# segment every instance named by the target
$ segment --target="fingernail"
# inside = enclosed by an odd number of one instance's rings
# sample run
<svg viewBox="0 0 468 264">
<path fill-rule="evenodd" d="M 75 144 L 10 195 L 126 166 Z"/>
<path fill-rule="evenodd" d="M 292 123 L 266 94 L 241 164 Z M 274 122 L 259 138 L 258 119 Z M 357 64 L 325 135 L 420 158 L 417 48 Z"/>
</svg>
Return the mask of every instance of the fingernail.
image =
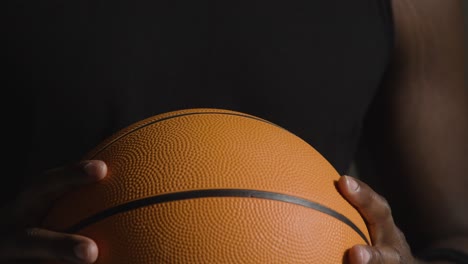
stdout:
<svg viewBox="0 0 468 264">
<path fill-rule="evenodd" d="M 90 252 L 90 248 L 88 244 L 85 244 L 81 243 L 83 244 L 78 244 L 74 249 L 75 256 L 80 260 L 83 260 L 88 261 L 92 253 Z"/>
<path fill-rule="evenodd" d="M 347 187 L 348 185 L 348 189 L 354 192 L 355 192 L 359 189 L 359 185 L 358 184 L 353 178 L 349 176 L 345 176 Z"/>
<path fill-rule="evenodd" d="M 84 164 L 83 169 L 86 173 L 88 175 L 96 179 L 97 180 L 101 179 L 105 176 L 103 172 L 102 164 L 99 162 L 91 161 L 89 161 Z"/>
<path fill-rule="evenodd" d="M 360 253 L 361 261 L 362 259 L 363 263 L 368 263 L 370 261 L 371 257 L 370 253 L 367 249 L 363 248 L 361 248 Z"/>
</svg>

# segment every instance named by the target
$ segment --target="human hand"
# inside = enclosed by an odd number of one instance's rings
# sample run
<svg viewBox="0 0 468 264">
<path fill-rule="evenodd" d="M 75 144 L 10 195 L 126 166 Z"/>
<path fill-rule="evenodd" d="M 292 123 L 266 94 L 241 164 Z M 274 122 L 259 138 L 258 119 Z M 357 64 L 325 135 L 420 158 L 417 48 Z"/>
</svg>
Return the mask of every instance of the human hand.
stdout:
<svg viewBox="0 0 468 264">
<path fill-rule="evenodd" d="M 403 263 L 407 264 L 422 263 L 422 262 L 413 257 L 409 246 L 404 235 L 395 224 L 392 216 L 391 209 L 387 201 L 381 196 L 375 192 L 366 184 L 359 180 L 349 176 L 342 176 L 339 180 L 337 185 L 340 192 L 361 214 L 365 220 L 369 229 L 372 242 L 372 246 L 362 245 L 357 245 L 351 248 L 348 253 L 347 260 L 349 264 L 370 264 L 374 263 L 385 264 L 398 264 Z"/>
<path fill-rule="evenodd" d="M 40 228 L 40 223 L 52 201 L 75 187 L 95 182 L 103 178 L 107 173 L 107 168 L 105 162 L 94 160 L 80 162 L 72 165 L 47 171 L 37 182 L 33 183 L 20 194 L 18 198 L 1 209 L 6 215 L 0 219 L 0 263 L 29 263 L 37 263 L 42 260 L 58 260 L 68 263 L 82 264 L 95 262 L 98 255 L 97 245 L 89 238 L 74 234 L 60 233 Z"/>
</svg>

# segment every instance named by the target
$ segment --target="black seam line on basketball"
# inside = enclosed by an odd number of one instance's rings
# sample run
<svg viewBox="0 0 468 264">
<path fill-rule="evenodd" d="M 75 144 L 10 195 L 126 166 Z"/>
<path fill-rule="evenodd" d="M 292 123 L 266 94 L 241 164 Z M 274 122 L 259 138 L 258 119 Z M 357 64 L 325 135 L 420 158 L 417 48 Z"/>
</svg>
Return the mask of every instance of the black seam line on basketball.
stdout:
<svg viewBox="0 0 468 264">
<path fill-rule="evenodd" d="M 81 221 L 75 225 L 67 229 L 65 232 L 74 233 L 88 226 L 104 219 L 123 212 L 136 209 L 147 206 L 164 203 L 183 200 L 202 198 L 237 197 L 257 198 L 273 200 L 290 203 L 302 206 L 322 212 L 331 216 L 351 227 L 369 246 L 370 244 L 363 232 L 350 220 L 345 216 L 332 209 L 317 203 L 299 197 L 278 193 L 265 191 L 242 189 L 205 189 L 203 190 L 199 190 L 187 191 L 158 195 L 133 201 L 104 210 Z"/>
<path fill-rule="evenodd" d="M 90 159 L 94 158 L 96 156 L 103 151 L 109 147 L 118 140 L 134 132 L 150 125 L 170 119 L 186 116 L 193 115 L 215 114 L 238 116 L 252 119 L 263 122 L 268 124 L 273 125 L 289 132 L 284 128 L 276 124 L 260 118 L 259 117 L 251 116 L 239 113 L 234 113 L 214 112 L 196 112 L 192 113 L 188 113 L 180 114 L 163 118 L 155 120 L 136 128 L 121 135 L 110 142 L 100 150 L 93 155 Z"/>
</svg>

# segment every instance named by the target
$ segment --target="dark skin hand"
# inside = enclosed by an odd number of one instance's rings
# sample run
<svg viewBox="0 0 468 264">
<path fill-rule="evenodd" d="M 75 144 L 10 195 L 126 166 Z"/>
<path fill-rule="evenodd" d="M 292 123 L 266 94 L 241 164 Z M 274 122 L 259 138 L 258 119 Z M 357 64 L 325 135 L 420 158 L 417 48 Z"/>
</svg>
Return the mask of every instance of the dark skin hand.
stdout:
<svg viewBox="0 0 468 264">
<path fill-rule="evenodd" d="M 85 237 L 73 234 L 65 234 L 39 228 L 40 222 L 52 200 L 78 186 L 95 182 L 105 177 L 108 169 L 103 161 L 83 161 L 72 165 L 47 171 L 39 182 L 34 183 L 23 191 L 15 201 L 5 206 L 2 211 L 12 212 L 8 218 L 4 217 L 0 219 L 1 232 L 0 245 L 0 263 L 36 263 L 41 260 L 58 260 L 77 264 L 92 263 L 96 261 L 98 254 L 98 248 L 94 241 Z"/>
<path fill-rule="evenodd" d="M 355 246 L 349 250 L 348 255 L 349 263 L 418 263 L 413 256 L 410 248 L 402 232 L 395 224 L 392 215 L 390 207 L 386 200 L 375 192 L 366 184 L 359 180 L 349 176 L 342 176 L 338 182 L 338 188 L 346 199 L 357 208 L 366 221 L 372 241 L 372 246 L 367 246 L 361 245 Z"/>
<path fill-rule="evenodd" d="M 381 196 L 374 191 L 368 185 L 357 179 L 350 176 L 344 176 L 339 179 L 337 186 L 344 197 L 353 205 L 357 208 L 366 221 L 372 241 L 372 246 L 364 245 L 357 245 L 351 248 L 347 253 L 347 260 L 349 264 L 360 263 L 372 264 L 373 263 L 386 263 L 390 264 L 409 263 L 419 264 L 426 263 L 414 257 L 403 233 L 396 225 L 392 216 L 391 208 L 385 198 Z M 432 263 L 449 263 L 447 262 L 429 262 Z"/>
<path fill-rule="evenodd" d="M 374 156 L 382 158 L 379 179 L 391 179 L 389 186 L 403 186 L 407 189 L 401 194 L 409 197 L 406 201 L 390 204 L 382 197 L 396 193 L 396 188 L 383 189 L 380 196 L 366 184 L 358 180 L 353 184 L 349 177 L 342 177 L 338 182 L 338 189 L 349 202 L 356 207 L 368 224 L 373 246 L 357 245 L 350 249 L 347 255 L 348 264 L 369 263 L 420 263 L 397 224 L 392 214 L 403 203 L 408 203 L 411 209 L 411 220 L 406 229 L 426 235 L 426 248 L 436 248 L 440 247 L 455 248 L 468 254 L 468 212 L 466 208 L 468 179 L 468 92 L 464 78 L 464 62 L 463 23 L 460 0 L 392 0 L 395 25 L 395 57 L 385 90 L 385 116 L 379 117 L 387 122 L 385 128 L 379 136 L 386 144 L 379 147 Z M 52 200 L 72 188 L 100 180 L 106 175 L 107 168 L 103 162 L 95 161 L 94 165 L 85 169 L 83 163 L 49 171 L 42 178 L 43 182 L 36 183 L 22 193 L 18 200 L 1 210 L 12 213 L 9 219 L 0 219 L 0 263 L 17 263 L 21 261 L 36 263 L 40 260 L 59 260 L 69 263 L 92 263 L 97 259 L 98 251 L 96 244 L 91 239 L 73 234 L 64 234 L 38 228 L 41 218 Z"/>
</svg>

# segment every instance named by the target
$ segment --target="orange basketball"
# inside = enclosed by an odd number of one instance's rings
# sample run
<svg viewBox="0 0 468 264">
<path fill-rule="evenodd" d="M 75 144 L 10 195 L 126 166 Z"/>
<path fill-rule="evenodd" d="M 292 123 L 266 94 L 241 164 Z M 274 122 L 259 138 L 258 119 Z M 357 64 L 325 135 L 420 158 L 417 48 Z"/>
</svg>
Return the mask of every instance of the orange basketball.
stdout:
<svg viewBox="0 0 468 264">
<path fill-rule="evenodd" d="M 228 110 L 203 108 L 175 111 L 148 118 L 125 128 L 98 145 L 84 159 L 102 159 L 108 164 L 109 175 L 101 181 L 68 193 L 57 201 L 45 219 L 44 226 L 51 229 L 82 234 L 95 240 L 99 248 L 98 264 L 203 263 L 341 263 L 347 249 L 356 244 L 367 244 L 370 240 L 366 225 L 360 215 L 338 192 L 334 185 L 340 176 L 327 160 L 310 145 L 294 134 L 266 120 L 247 114 Z"/>
</svg>

